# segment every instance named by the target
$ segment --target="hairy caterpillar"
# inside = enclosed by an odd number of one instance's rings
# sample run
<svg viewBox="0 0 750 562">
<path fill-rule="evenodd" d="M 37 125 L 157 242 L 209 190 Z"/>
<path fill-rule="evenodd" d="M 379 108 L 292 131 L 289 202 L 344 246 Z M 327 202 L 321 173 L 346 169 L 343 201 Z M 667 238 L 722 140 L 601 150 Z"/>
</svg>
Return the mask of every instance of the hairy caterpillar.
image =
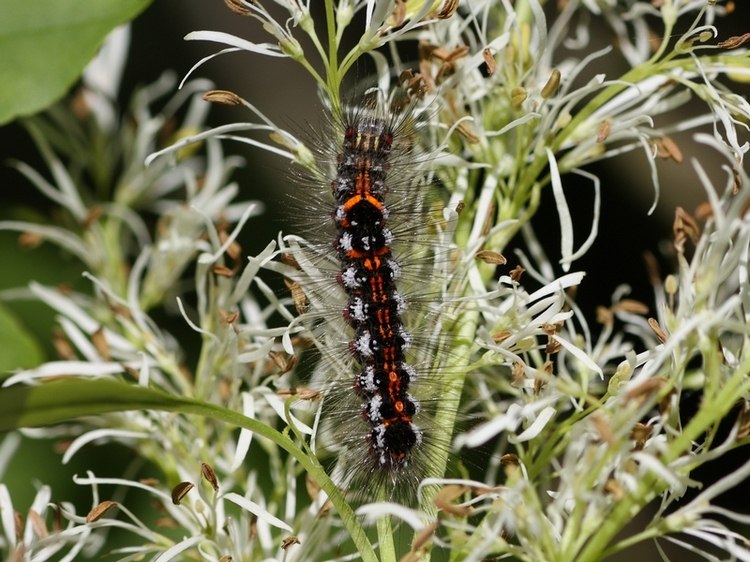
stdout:
<svg viewBox="0 0 750 562">
<path fill-rule="evenodd" d="M 338 450 L 337 480 L 357 499 L 396 498 L 410 502 L 431 461 L 430 444 L 446 446 L 450 435 L 436 435 L 429 411 L 436 401 L 433 376 L 440 363 L 438 350 L 445 337 L 434 312 L 434 298 L 439 300 L 441 276 L 434 272 L 437 259 L 435 238 L 441 220 L 431 219 L 424 157 L 414 148 L 417 122 L 414 103 L 375 91 L 333 117 L 331 129 L 321 143 L 320 174 L 314 181 L 325 188 L 314 205 L 327 225 L 310 233 L 317 242 L 291 251 L 301 270 L 309 274 L 300 282 L 311 306 L 310 316 L 318 320 L 313 330 L 321 356 L 313 384 L 327 388 L 322 435 L 328 438 L 327 447 Z"/>
</svg>

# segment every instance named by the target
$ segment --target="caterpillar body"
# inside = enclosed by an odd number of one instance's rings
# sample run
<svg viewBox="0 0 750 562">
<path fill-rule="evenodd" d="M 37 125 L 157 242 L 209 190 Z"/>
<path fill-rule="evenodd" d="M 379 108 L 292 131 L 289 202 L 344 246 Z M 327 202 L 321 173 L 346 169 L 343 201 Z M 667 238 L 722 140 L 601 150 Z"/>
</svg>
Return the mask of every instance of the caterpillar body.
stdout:
<svg viewBox="0 0 750 562">
<path fill-rule="evenodd" d="M 341 266 L 340 283 L 349 297 L 344 316 L 355 332 L 351 345 L 352 353 L 361 368 L 354 381 L 354 390 L 362 399 L 362 413 L 371 428 L 365 439 L 376 464 L 387 469 L 396 469 L 407 465 L 413 449 L 421 443 L 421 430 L 411 421 L 419 410 L 419 404 L 408 392 L 417 372 L 406 362 L 405 355 L 411 340 L 401 318 L 406 306 L 396 287 L 400 269 L 392 254 L 393 235 L 387 224 L 389 212 L 385 202 L 389 161 L 394 139 L 393 123 L 376 116 L 366 115 L 348 124 L 345 131 L 343 146 L 332 187 L 336 203 L 334 218 L 338 233 L 336 245 Z"/>
<path fill-rule="evenodd" d="M 334 117 L 320 160 L 317 182 L 331 188 L 318 202 L 322 214 L 330 216 L 327 229 L 317 228 L 312 238 L 328 238 L 301 250 L 296 257 L 302 271 L 314 270 L 304 289 L 318 322 L 313 330 L 321 356 L 313 385 L 327 388 L 321 432 L 327 448 L 338 449 L 335 478 L 355 500 L 395 499 L 413 504 L 415 491 L 432 460 L 427 445 L 438 443 L 447 448 L 446 436 L 433 433 L 430 409 L 437 399 L 427 390 L 440 359 L 435 356 L 441 326 L 422 307 L 440 292 L 434 288 L 435 222 L 428 218 L 424 158 L 414 149 L 416 120 L 413 103 L 400 103 L 397 97 L 388 98 L 378 91 Z"/>
</svg>

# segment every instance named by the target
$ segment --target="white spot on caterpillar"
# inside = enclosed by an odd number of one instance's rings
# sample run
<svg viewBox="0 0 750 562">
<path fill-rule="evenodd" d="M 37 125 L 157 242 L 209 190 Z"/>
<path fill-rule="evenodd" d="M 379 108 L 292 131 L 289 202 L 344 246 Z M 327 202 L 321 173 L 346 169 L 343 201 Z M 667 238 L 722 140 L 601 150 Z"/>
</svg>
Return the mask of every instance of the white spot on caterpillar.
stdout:
<svg viewBox="0 0 750 562">
<path fill-rule="evenodd" d="M 382 397 L 379 395 L 374 395 L 370 400 L 368 405 L 366 406 L 368 410 L 367 414 L 369 421 L 373 424 L 382 422 L 382 417 L 380 413 L 380 409 L 382 405 L 383 401 Z"/>
<path fill-rule="evenodd" d="M 352 237 L 350 233 L 344 232 L 341 236 L 339 241 L 339 245 L 341 249 L 348 252 L 353 249 L 352 242 Z"/>
<path fill-rule="evenodd" d="M 362 330 L 358 337 L 356 337 L 354 341 L 356 350 L 361 357 L 367 358 L 372 357 L 371 342 L 371 336 L 369 330 Z"/>
<path fill-rule="evenodd" d="M 341 275 L 342 283 L 345 289 L 358 289 L 361 285 L 357 278 L 357 271 L 355 266 L 349 266 L 343 270 Z"/>
<path fill-rule="evenodd" d="M 366 314 L 367 306 L 360 297 L 355 297 L 351 302 L 349 306 L 349 312 L 352 318 L 363 323 L 366 319 Z"/>
</svg>

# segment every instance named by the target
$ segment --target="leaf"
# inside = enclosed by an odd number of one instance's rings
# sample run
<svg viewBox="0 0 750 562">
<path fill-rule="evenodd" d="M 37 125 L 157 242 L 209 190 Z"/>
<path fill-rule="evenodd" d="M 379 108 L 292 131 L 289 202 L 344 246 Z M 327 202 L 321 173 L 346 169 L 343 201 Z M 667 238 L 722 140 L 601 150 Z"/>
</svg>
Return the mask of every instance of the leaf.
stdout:
<svg viewBox="0 0 750 562">
<path fill-rule="evenodd" d="M 185 401 L 155 390 L 105 379 L 89 381 L 71 379 L 44 383 L 34 386 L 15 385 L 7 388 L 0 388 L 0 432 L 17 428 L 50 425 L 86 416 L 125 410 L 144 409 L 175 410 Z"/>
<path fill-rule="evenodd" d="M 18 320 L 4 305 L 0 304 L 0 341 L 4 343 L 0 347 L 0 372 L 5 372 L 15 369 L 27 367 L 41 363 L 44 359 L 44 354 L 38 342 L 24 327 Z"/>
<path fill-rule="evenodd" d="M 0 23 L 0 99 L 0 125 L 20 116 L 31 115 L 47 107 L 59 99 L 78 78 L 86 65 L 94 56 L 109 32 L 119 25 L 133 18 L 149 4 L 151 0 L 99 0 L 95 2 L 83 2 L 78 0 L 3 1 Z"/>
<path fill-rule="evenodd" d="M 193 399 L 171 395 L 158 390 L 108 379 L 82 380 L 74 377 L 32 385 L 17 385 L 0 388 L 0 432 L 22 427 L 50 425 L 86 416 L 122 411 L 146 409 L 178 412 L 206 417 L 246 429 L 270 440 L 293 456 L 312 478 L 327 494 L 343 521 L 364 562 L 377 562 L 377 558 L 365 532 L 351 507 L 315 457 L 306 453 L 284 433 L 280 432 L 264 423 L 223 407 Z"/>
</svg>

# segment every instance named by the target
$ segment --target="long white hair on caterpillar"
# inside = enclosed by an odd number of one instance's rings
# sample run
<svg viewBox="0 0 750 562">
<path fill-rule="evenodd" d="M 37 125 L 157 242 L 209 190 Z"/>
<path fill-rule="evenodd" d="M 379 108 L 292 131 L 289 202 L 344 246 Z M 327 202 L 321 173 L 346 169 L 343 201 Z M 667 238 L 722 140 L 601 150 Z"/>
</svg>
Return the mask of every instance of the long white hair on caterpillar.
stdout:
<svg viewBox="0 0 750 562">
<path fill-rule="evenodd" d="M 297 272 L 289 276 L 300 295 L 298 325 L 304 325 L 318 352 L 309 385 L 324 390 L 324 402 L 319 414 L 317 451 L 335 453 L 334 478 L 355 503 L 384 499 L 416 504 L 419 485 L 438 461 L 434 453 L 449 448 L 451 435 L 436 427 L 431 415 L 440 399 L 440 383 L 450 336 L 445 327 L 452 320 L 446 296 L 450 273 L 448 245 L 457 214 L 444 208 L 429 174 L 430 156 L 419 149 L 417 139 L 419 123 L 418 102 L 399 89 L 391 95 L 377 89 L 368 91 L 332 117 L 317 143 L 317 172 L 299 182 L 305 194 L 296 197 L 305 206 L 295 214 L 309 219 L 304 238 L 289 235 L 279 242 Z"/>
</svg>

